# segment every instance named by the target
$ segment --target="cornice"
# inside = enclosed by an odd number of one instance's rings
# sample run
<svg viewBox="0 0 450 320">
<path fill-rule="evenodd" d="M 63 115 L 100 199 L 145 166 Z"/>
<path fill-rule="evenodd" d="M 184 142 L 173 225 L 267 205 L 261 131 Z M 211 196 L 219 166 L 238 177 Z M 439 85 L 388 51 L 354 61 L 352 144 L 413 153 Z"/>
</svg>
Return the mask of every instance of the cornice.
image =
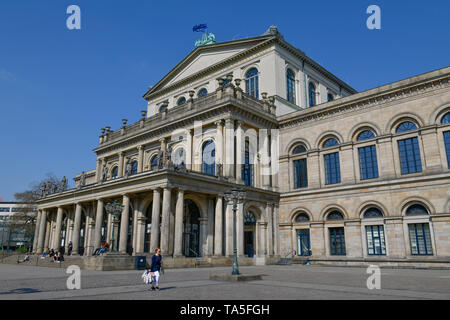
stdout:
<svg viewBox="0 0 450 320">
<path fill-rule="evenodd" d="M 340 115 L 356 111 L 368 109 L 382 104 L 395 102 L 418 96 L 436 90 L 450 87 L 450 74 L 446 74 L 444 77 L 414 84 L 411 86 L 388 90 L 382 93 L 374 93 L 361 97 L 357 97 L 352 100 L 348 97 L 343 99 L 350 100 L 342 102 L 338 100 L 325 104 L 323 108 L 319 109 L 310 108 L 300 111 L 291 117 L 287 116 L 279 117 L 280 127 L 282 129 L 292 128 L 308 122 L 327 119 L 332 117 L 335 118 Z M 326 106 L 330 104 L 332 106 Z"/>
</svg>

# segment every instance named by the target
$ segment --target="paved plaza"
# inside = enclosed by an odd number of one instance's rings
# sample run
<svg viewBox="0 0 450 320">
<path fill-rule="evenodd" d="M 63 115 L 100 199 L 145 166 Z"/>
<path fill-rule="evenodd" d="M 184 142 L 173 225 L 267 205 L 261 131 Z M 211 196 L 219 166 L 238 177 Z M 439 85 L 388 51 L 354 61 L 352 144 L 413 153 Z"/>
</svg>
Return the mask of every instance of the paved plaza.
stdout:
<svg viewBox="0 0 450 320">
<path fill-rule="evenodd" d="M 293 299 L 297 300 L 314 299 L 360 299 L 364 300 L 381 299 L 450 299 L 450 271 L 443 270 L 381 269 L 381 289 L 368 290 L 366 283 L 369 276 L 364 268 L 307 266 L 284 266 L 240 267 L 241 274 L 263 274 L 262 280 L 236 283 L 209 280 L 210 273 L 225 272 L 230 271 L 230 268 L 167 269 L 161 279 L 161 291 L 155 292 L 149 291 L 147 286 L 142 283 L 141 278 L 142 271 L 117 271 L 109 272 L 81 270 L 81 290 L 68 290 L 66 283 L 69 276 L 64 268 L 51 268 L 0 264 L 0 299 L 53 300 L 67 299 L 112 300 L 116 299 L 135 300 L 149 299 L 174 300 L 208 300 L 212 299 L 225 300 L 261 300 Z"/>
</svg>

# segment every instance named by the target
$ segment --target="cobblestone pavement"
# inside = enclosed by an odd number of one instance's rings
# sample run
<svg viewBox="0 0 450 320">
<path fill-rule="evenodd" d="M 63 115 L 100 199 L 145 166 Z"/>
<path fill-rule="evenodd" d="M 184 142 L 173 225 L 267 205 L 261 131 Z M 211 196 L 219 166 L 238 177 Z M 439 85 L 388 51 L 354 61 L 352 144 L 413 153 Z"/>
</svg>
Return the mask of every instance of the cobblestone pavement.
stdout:
<svg viewBox="0 0 450 320">
<path fill-rule="evenodd" d="M 0 300 L 10 299 L 19 300 L 49 299 L 53 300 L 62 299 L 74 300 L 78 299 L 101 300 L 121 299 L 130 300 L 152 299 L 173 300 L 208 300 L 212 299 L 223 300 L 269 300 L 286 299 L 290 300 L 319 299 L 360 299 L 364 300 L 379 299 L 450 299 L 450 271 L 443 270 L 381 269 L 381 290 L 368 290 L 366 283 L 369 276 L 364 268 L 339 267 L 301 266 L 297 265 L 285 266 L 240 267 L 242 274 L 262 274 L 263 280 L 247 282 L 225 282 L 208 280 L 210 273 L 231 272 L 231 268 L 168 269 L 161 278 L 161 291 L 157 292 L 148 291 L 149 286 L 143 284 L 141 278 L 142 271 L 118 271 L 106 272 L 81 270 L 81 290 L 68 290 L 66 283 L 69 276 L 64 269 L 0 264 Z"/>
</svg>

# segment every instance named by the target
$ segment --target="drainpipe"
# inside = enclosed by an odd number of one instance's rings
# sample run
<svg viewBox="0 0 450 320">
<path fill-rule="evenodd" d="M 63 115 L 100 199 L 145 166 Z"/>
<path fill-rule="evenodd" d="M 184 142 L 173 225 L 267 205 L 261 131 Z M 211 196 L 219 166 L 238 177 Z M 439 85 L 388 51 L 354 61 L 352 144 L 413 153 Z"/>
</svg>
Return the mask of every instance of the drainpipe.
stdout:
<svg viewBox="0 0 450 320">
<path fill-rule="evenodd" d="M 303 60 L 302 63 L 302 70 L 304 78 L 304 90 L 305 104 L 305 108 L 308 108 L 307 90 L 306 83 L 306 75 L 304 71 L 305 64 L 305 60 Z"/>
</svg>

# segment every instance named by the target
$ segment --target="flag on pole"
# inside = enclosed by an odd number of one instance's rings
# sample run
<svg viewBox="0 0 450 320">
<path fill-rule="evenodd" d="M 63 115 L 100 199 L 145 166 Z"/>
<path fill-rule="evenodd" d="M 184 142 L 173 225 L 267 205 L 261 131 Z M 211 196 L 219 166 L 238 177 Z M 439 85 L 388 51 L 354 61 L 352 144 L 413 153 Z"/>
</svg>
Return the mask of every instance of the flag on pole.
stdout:
<svg viewBox="0 0 450 320">
<path fill-rule="evenodd" d="M 195 25 L 193 28 L 193 32 L 202 32 L 207 29 L 207 24 L 198 24 L 200 25 Z"/>
</svg>

